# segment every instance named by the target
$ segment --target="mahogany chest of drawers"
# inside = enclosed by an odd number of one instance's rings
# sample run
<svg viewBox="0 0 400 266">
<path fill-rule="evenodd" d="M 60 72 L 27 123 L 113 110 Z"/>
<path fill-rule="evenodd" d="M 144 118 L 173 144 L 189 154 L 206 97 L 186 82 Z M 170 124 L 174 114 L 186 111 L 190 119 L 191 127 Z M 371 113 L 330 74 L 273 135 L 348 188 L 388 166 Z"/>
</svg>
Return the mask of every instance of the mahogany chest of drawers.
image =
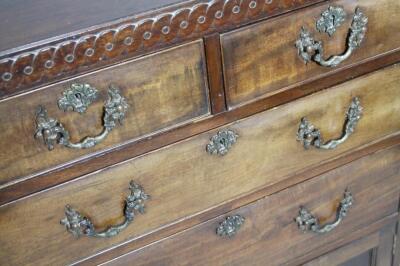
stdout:
<svg viewBox="0 0 400 266">
<path fill-rule="evenodd" d="M 0 31 L 0 210 L 0 265 L 356 265 L 400 265 L 400 1 L 394 0 L 224 0 L 84 1 L 78 4 L 63 0 L 24 1 L 0 2 L 0 14 L 5 21 Z"/>
</svg>

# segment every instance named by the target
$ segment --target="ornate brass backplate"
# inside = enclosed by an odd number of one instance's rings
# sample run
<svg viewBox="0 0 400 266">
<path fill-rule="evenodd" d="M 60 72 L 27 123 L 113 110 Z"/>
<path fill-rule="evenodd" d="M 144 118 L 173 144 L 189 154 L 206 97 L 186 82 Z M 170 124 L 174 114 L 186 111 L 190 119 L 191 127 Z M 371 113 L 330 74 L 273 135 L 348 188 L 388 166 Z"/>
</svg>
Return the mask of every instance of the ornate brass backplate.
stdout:
<svg viewBox="0 0 400 266">
<path fill-rule="evenodd" d="M 132 181 L 131 180 L 129 188 L 131 193 L 127 197 L 125 201 L 124 216 L 124 220 L 121 224 L 110 226 L 106 229 L 100 232 L 96 231 L 94 226 L 90 219 L 84 216 L 83 216 L 69 205 L 66 205 L 65 209 L 65 213 L 66 217 L 59 222 L 66 227 L 67 231 L 77 238 L 84 236 L 105 238 L 114 236 L 118 234 L 130 224 L 134 219 L 136 211 L 143 215 L 145 208 L 145 201 L 151 197 L 146 194 L 141 186 Z"/>
<path fill-rule="evenodd" d="M 222 237 L 224 236 L 233 237 L 241 227 L 244 224 L 245 218 L 240 215 L 234 215 L 232 216 L 228 216 L 223 222 L 219 223 L 221 224 L 217 227 L 216 234 Z"/>
<path fill-rule="evenodd" d="M 47 109 L 43 106 L 38 106 L 36 113 L 36 128 L 34 136 L 43 140 L 49 150 L 53 150 L 56 143 L 69 148 L 83 149 L 92 147 L 102 142 L 115 127 L 117 123 L 122 124 L 128 107 L 126 100 L 120 93 L 119 89 L 111 85 L 108 92 L 109 99 L 104 103 L 103 126 L 103 131 L 97 136 L 90 136 L 83 138 L 79 143 L 72 143 L 70 140 L 70 133 L 64 128 L 63 124 L 56 119 L 48 116 Z M 85 112 L 87 108 L 97 95 L 97 90 L 89 85 L 87 84 L 76 84 L 64 91 L 63 96 L 58 102 L 59 109 L 66 110 L 71 109 L 81 113 Z"/>
</svg>

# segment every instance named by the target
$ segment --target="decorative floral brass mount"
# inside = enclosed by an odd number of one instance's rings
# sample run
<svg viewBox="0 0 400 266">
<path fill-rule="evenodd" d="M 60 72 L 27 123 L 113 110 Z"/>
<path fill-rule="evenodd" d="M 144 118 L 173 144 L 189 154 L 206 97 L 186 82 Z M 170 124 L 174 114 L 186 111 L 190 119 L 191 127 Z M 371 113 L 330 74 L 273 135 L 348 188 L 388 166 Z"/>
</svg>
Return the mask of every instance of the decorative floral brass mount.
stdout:
<svg viewBox="0 0 400 266">
<path fill-rule="evenodd" d="M 58 101 L 58 105 L 61 110 L 66 111 L 70 110 L 75 111 L 79 113 L 84 113 L 90 104 L 97 98 L 98 94 L 97 89 L 93 87 L 88 84 L 75 83 L 70 85 L 72 86 L 63 92 L 63 96 Z"/>
<path fill-rule="evenodd" d="M 234 131 L 230 130 L 222 130 L 224 131 L 219 131 L 216 135 L 212 136 L 209 143 L 206 147 L 206 151 L 210 154 L 215 154 L 223 156 L 227 153 L 234 143 L 236 143 L 238 136 Z"/>
<path fill-rule="evenodd" d="M 304 148 L 307 149 L 311 146 L 321 149 L 332 149 L 336 148 L 339 144 L 343 143 L 354 131 L 356 126 L 362 115 L 362 108 L 358 97 L 354 97 L 346 114 L 346 119 L 344 127 L 344 131 L 342 135 L 339 139 L 330 140 L 325 143 L 322 137 L 319 129 L 312 124 L 304 117 L 301 120 L 297 134 L 297 140 L 303 143 Z"/>
<path fill-rule="evenodd" d="M 60 144 L 70 148 L 83 149 L 92 147 L 103 141 L 114 128 L 118 122 L 122 125 L 128 106 L 124 97 L 120 95 L 118 88 L 111 86 L 108 91 L 109 99 L 105 102 L 103 120 L 103 130 L 99 135 L 92 137 L 91 136 L 83 138 L 82 142 L 74 143 L 70 142 L 70 134 L 57 119 L 48 117 L 47 111 L 45 107 L 41 106 L 38 107 L 36 113 L 36 125 L 35 138 L 42 138 L 49 150 L 55 149 L 54 148 L 55 143 Z M 64 92 L 64 97 L 60 99 L 58 103 L 60 108 L 64 110 L 71 108 L 81 113 L 85 111 L 88 106 L 95 97 L 97 93 L 96 89 L 87 84 L 76 84 Z"/>
<path fill-rule="evenodd" d="M 338 226 L 346 216 L 349 209 L 353 203 L 353 197 L 350 191 L 346 190 L 344 194 L 344 198 L 341 201 L 339 206 L 337 210 L 337 216 L 335 221 L 324 225 L 320 225 L 319 219 L 312 214 L 304 207 L 300 207 L 299 216 L 295 220 L 297 223 L 300 230 L 304 232 L 311 231 L 317 233 L 325 233 L 329 232 Z"/>
<path fill-rule="evenodd" d="M 355 12 L 349 32 L 347 40 L 347 50 L 341 55 L 335 55 L 326 60 L 324 58 L 323 42 L 315 40 L 310 32 L 304 27 L 302 27 L 299 35 L 299 39 L 296 41 L 295 45 L 298 50 L 298 53 L 301 58 L 306 64 L 312 60 L 322 66 L 329 67 L 335 67 L 345 60 L 350 57 L 353 51 L 360 46 L 365 36 L 367 29 L 368 18 L 364 15 L 360 9 L 356 8 Z M 343 18 L 341 11 L 332 13 L 332 10 L 340 10 L 342 7 L 331 7 L 323 13 L 321 18 L 317 21 L 317 30 L 324 31 L 331 35 L 335 32 L 337 27 L 342 23 Z"/>
<path fill-rule="evenodd" d="M 339 7 L 329 6 L 327 10 L 326 10 L 322 13 L 320 18 L 317 20 L 316 25 L 317 30 L 322 33 L 324 32 L 331 36 L 335 33 L 337 28 L 342 25 L 346 18 L 346 14 L 343 8 L 344 7 L 337 6 Z"/>
<path fill-rule="evenodd" d="M 219 236 L 223 237 L 224 236 L 233 237 L 244 223 L 245 219 L 245 218 L 240 215 L 236 215 L 232 216 L 228 216 L 224 221 L 220 223 L 216 230 L 216 234 Z"/>
<path fill-rule="evenodd" d="M 65 208 L 65 213 L 66 217 L 59 222 L 66 227 L 67 231 L 71 233 L 75 237 L 85 236 L 94 237 L 105 238 L 114 236 L 118 234 L 130 224 L 134 219 L 135 215 L 135 211 L 139 212 L 140 214 L 144 214 L 145 209 L 144 202 L 150 198 L 150 196 L 146 194 L 141 186 L 132 181 L 131 180 L 129 188 L 131 192 L 125 201 L 124 215 L 125 219 L 121 224 L 115 225 L 109 227 L 103 231 L 97 232 L 95 229 L 93 224 L 89 218 L 83 216 L 77 211 L 67 204 Z"/>
</svg>

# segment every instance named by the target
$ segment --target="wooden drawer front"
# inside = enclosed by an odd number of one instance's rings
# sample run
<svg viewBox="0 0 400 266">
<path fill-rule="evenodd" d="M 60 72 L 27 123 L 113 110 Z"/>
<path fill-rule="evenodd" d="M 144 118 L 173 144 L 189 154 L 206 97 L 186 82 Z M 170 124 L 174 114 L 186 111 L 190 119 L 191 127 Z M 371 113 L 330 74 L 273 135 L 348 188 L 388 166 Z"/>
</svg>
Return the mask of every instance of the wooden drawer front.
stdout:
<svg viewBox="0 0 400 266">
<path fill-rule="evenodd" d="M 342 1 L 330 1 L 326 4 L 296 12 L 282 17 L 254 25 L 229 33 L 223 34 L 221 37 L 227 101 L 230 108 L 252 100 L 258 97 L 270 95 L 282 88 L 332 71 L 343 66 L 355 63 L 367 58 L 398 48 L 400 43 L 400 1 L 396 0 L 344 0 Z M 315 62 L 304 63 L 299 56 L 295 43 L 299 36 L 301 27 L 305 26 L 313 35 L 315 40 L 323 40 L 324 57 L 342 54 L 346 49 L 346 40 L 353 15 L 357 6 L 368 18 L 367 32 L 361 46 L 355 50 L 349 58 L 335 68 L 318 66 Z M 337 6 L 343 6 L 347 14 L 346 20 L 331 37 L 324 33 L 318 33 L 315 25 L 322 12 L 327 9 L 328 5 Z"/>
<path fill-rule="evenodd" d="M 7 261 L 19 264 L 29 262 L 64 264 L 89 255 L 113 245 L 156 230 L 162 226 L 166 226 L 249 192 L 286 180 L 290 175 L 319 164 L 377 139 L 396 132 L 400 129 L 400 91 L 398 87 L 400 80 L 400 66 L 394 66 L 291 103 L 237 122 L 227 127 L 239 133 L 238 140 L 225 156 L 210 155 L 206 153 L 205 147 L 216 131 L 208 132 L 159 150 L 89 175 L 65 184 L 0 207 L 0 228 L 2 228 L 2 251 L 7 254 Z M 115 217 L 121 217 L 125 197 L 128 192 L 128 184 L 132 179 L 139 183 L 152 198 L 146 203 L 147 209 L 146 214 L 137 216 L 134 222 L 118 235 L 108 239 L 90 239 L 86 237 L 75 239 L 58 223 L 64 216 L 64 205 L 69 204 L 85 215 L 90 217 L 95 225 L 101 227 L 117 222 Z M 353 134 L 346 142 L 335 149 L 327 151 L 311 148 L 307 151 L 295 138 L 300 119 L 305 115 L 321 128 L 326 140 L 337 136 L 343 128 L 344 115 L 352 96 L 359 96 L 364 108 L 364 114 Z M 29 249 L 33 245 L 35 250 Z"/>
<path fill-rule="evenodd" d="M 160 130 L 178 125 L 209 114 L 209 106 L 207 82 L 204 69 L 205 65 L 202 41 L 196 41 L 188 44 L 119 65 L 94 73 L 48 87 L 0 102 L 0 147 L 0 185 L 17 181 L 21 178 L 88 155 L 134 139 L 140 138 Z M 117 125 L 102 143 L 87 149 L 75 149 L 67 148 L 61 145 L 55 145 L 54 150 L 49 151 L 42 138 L 35 139 L 35 111 L 40 104 L 48 110 L 48 116 L 57 119 L 69 131 L 72 142 L 78 142 L 86 136 L 93 136 L 99 134 L 102 130 L 103 106 L 108 97 L 107 92 L 110 85 L 119 87 L 121 95 L 125 97 L 128 107 L 123 125 Z M 73 83 L 87 83 L 98 89 L 99 95 L 98 99 L 92 103 L 84 114 L 70 111 L 64 112 L 58 108 L 57 103 L 64 90 Z"/>
<path fill-rule="evenodd" d="M 383 151 L 359 160 L 318 177 L 290 188 L 224 215 L 218 217 L 184 232 L 180 233 L 120 258 L 109 264 L 122 265 L 129 265 L 130 261 L 137 265 L 281 265 L 285 264 L 298 265 L 292 262 L 295 258 L 304 256 L 322 247 L 347 236 L 357 230 L 391 214 L 396 212 L 398 208 L 400 176 L 400 150 L 398 146 L 389 150 Z M 300 231 L 294 219 L 298 214 L 300 206 L 304 206 L 324 223 L 335 220 L 335 212 L 346 188 L 353 193 L 354 202 L 346 216 L 338 226 L 328 233 L 322 234 Z M 240 215 L 245 218 L 244 224 L 240 227 L 234 237 L 221 237 L 216 234 L 216 228 L 229 215 Z"/>
</svg>

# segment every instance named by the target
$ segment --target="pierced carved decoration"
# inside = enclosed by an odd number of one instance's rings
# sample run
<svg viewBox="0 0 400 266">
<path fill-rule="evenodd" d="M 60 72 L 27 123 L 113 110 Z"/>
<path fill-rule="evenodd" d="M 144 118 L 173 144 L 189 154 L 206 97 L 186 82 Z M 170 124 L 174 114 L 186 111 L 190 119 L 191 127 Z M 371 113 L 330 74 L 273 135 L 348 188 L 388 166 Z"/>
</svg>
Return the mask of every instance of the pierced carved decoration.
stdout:
<svg viewBox="0 0 400 266">
<path fill-rule="evenodd" d="M 66 76 L 71 73 L 76 73 L 80 71 L 101 66 L 147 52 L 156 47 L 177 43 L 223 29 L 232 28 L 249 21 L 283 12 L 287 9 L 292 9 L 304 6 L 316 0 L 294 1 L 284 1 L 246 0 L 242 1 L 232 0 L 211 0 L 206 2 L 197 0 L 193 3 L 180 5 L 174 10 L 169 9 L 163 13 L 156 11 L 138 19 L 130 19 L 122 23 L 118 22 L 113 25 L 76 35 L 72 38 L 62 40 L 26 50 L 14 55 L 0 58 L 0 96 L 12 94 Z M 28 66 L 28 71 L 22 71 Z"/>
<path fill-rule="evenodd" d="M 228 216 L 224 221 L 220 223 L 216 230 L 216 234 L 219 236 L 224 237 L 224 236 L 233 237 L 241 227 L 244 224 L 245 218 L 240 215 L 236 215 L 232 216 Z"/>
<path fill-rule="evenodd" d="M 299 229 L 304 232 L 311 231 L 317 233 L 326 233 L 331 231 L 339 225 L 347 214 L 349 210 L 353 203 L 353 197 L 350 191 L 346 190 L 344 194 L 344 198 L 341 201 L 339 206 L 337 210 L 337 216 L 334 222 L 323 225 L 320 224 L 319 219 L 312 214 L 304 207 L 300 207 L 299 216 L 295 220 L 297 224 Z"/>
<path fill-rule="evenodd" d="M 141 186 L 132 181 L 131 180 L 129 188 L 130 190 L 130 195 L 126 198 L 125 202 L 124 215 L 125 220 L 121 224 L 115 225 L 109 227 L 103 231 L 97 232 L 93 224 L 89 218 L 83 216 L 69 205 L 66 205 L 65 209 L 65 213 L 66 217 L 59 222 L 66 227 L 67 231 L 71 233 L 74 237 L 78 238 L 82 236 L 96 237 L 105 238 L 114 236 L 118 234 L 129 225 L 133 221 L 135 216 L 135 211 L 143 215 L 145 211 L 145 201 L 151 197 L 146 194 Z"/>
<path fill-rule="evenodd" d="M 236 143 L 238 136 L 234 131 L 230 130 L 223 130 L 225 131 L 220 131 L 215 135 L 211 138 L 209 143 L 206 147 L 206 151 L 211 155 L 215 154 L 223 156 L 223 155 L 228 154 L 227 153 L 234 143 Z"/>
<path fill-rule="evenodd" d="M 84 113 L 92 102 L 97 99 L 98 93 L 97 89 L 88 84 L 73 83 L 68 89 L 63 92 L 63 96 L 58 100 L 58 105 L 61 110 L 66 111 L 70 110 L 75 111 L 79 113 Z"/>
<path fill-rule="evenodd" d="M 361 105 L 360 101 L 358 97 L 354 97 L 346 114 L 346 118 L 343 133 L 341 137 L 337 139 L 331 140 L 324 142 L 320 130 L 310 123 L 306 117 L 302 117 L 297 134 L 297 140 L 301 142 L 306 150 L 313 146 L 320 149 L 332 149 L 336 148 L 339 144 L 343 143 L 354 131 L 358 122 L 361 118 L 363 109 Z"/>
<path fill-rule="evenodd" d="M 41 138 L 50 151 L 54 149 L 55 144 L 60 144 L 70 148 L 83 149 L 92 147 L 103 141 L 114 128 L 117 124 L 117 122 L 122 125 L 128 106 L 125 98 L 121 96 L 119 90 L 111 85 L 108 91 L 109 97 L 104 106 L 103 125 L 103 131 L 98 135 L 94 137 L 85 137 L 81 142 L 73 143 L 70 140 L 70 134 L 57 119 L 49 117 L 46 108 L 42 106 L 38 106 L 36 113 L 36 130 L 34 136 L 37 138 Z"/>
<path fill-rule="evenodd" d="M 315 40 L 310 32 L 303 26 L 300 31 L 299 38 L 296 42 L 295 45 L 298 50 L 298 54 L 303 61 L 307 64 L 308 62 L 313 61 L 324 67 L 335 67 L 350 57 L 354 50 L 358 48 L 361 44 L 365 36 L 367 29 L 368 18 L 365 16 L 359 8 L 356 8 L 352 23 L 347 40 L 347 48 L 345 52 L 341 55 L 336 55 L 332 56 L 325 60 L 324 55 L 323 42 Z"/>
<path fill-rule="evenodd" d="M 346 14 L 343 8 L 343 7 L 338 6 L 338 7 L 333 6 L 329 6 L 327 10 L 326 10 L 322 13 L 320 18 L 318 19 L 316 23 L 316 27 L 319 32 L 324 32 L 331 36 L 335 33 L 337 28 L 342 25 L 346 18 Z"/>
</svg>

